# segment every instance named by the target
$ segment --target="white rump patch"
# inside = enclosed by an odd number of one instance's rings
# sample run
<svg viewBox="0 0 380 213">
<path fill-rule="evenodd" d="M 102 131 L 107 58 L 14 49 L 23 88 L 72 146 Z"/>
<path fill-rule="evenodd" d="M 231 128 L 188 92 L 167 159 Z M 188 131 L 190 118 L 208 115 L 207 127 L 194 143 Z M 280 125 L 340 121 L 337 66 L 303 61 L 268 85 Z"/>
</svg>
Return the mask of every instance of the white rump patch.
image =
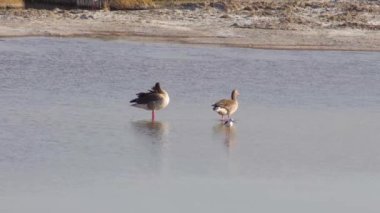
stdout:
<svg viewBox="0 0 380 213">
<path fill-rule="evenodd" d="M 216 107 L 214 111 L 215 111 L 220 114 L 222 115 L 226 115 L 227 114 L 227 110 L 225 108 L 217 107 Z"/>
</svg>

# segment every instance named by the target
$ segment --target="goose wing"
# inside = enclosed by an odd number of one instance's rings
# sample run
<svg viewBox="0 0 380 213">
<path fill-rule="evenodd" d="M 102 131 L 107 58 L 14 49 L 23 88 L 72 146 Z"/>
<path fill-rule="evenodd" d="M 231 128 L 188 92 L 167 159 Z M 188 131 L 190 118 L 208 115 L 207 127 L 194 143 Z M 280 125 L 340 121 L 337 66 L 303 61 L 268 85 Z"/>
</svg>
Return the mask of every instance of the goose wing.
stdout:
<svg viewBox="0 0 380 213">
<path fill-rule="evenodd" d="M 218 107 L 223 108 L 229 110 L 231 106 L 233 103 L 233 101 L 228 99 L 223 99 L 221 100 L 220 100 L 211 106 L 215 107 L 214 108 L 214 109 Z"/>
<path fill-rule="evenodd" d="M 160 101 L 162 99 L 160 95 L 159 94 L 152 91 L 150 91 L 146 93 L 143 92 L 136 94 L 138 97 L 130 101 L 130 103 L 143 104 L 148 104 L 153 102 Z"/>
</svg>

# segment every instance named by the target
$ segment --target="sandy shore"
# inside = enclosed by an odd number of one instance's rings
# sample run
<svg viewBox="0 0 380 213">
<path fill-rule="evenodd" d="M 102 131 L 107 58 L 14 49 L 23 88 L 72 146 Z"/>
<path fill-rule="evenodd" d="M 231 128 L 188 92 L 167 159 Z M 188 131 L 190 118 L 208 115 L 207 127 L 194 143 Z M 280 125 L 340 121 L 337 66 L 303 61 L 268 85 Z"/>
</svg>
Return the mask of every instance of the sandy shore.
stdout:
<svg viewBox="0 0 380 213">
<path fill-rule="evenodd" d="M 206 44 L 258 48 L 293 49 L 353 50 L 361 50 L 380 51 L 380 2 L 349 3 L 345 2 L 333 4 L 320 1 L 312 1 L 308 4 L 294 5 L 288 5 L 281 3 L 266 4 L 265 1 L 259 2 L 248 1 L 233 4 L 219 3 L 178 5 L 174 7 L 131 11 L 103 11 L 77 10 L 63 10 L 59 9 L 49 10 L 26 9 L 0 10 L 0 37 L 35 36 L 71 36 L 118 38 L 124 38 L 133 40 L 162 41 L 196 44 Z"/>
</svg>

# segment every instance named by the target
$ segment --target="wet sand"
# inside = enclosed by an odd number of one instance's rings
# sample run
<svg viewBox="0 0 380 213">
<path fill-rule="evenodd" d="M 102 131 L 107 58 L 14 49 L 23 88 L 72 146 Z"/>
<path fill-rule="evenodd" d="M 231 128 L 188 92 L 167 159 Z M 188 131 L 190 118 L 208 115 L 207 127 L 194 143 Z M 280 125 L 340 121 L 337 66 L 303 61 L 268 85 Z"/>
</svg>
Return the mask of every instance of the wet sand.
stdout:
<svg viewBox="0 0 380 213">
<path fill-rule="evenodd" d="M 380 51 L 380 2 L 348 3 L 344 1 L 334 4 L 323 1 L 304 1 L 312 3 L 299 5 L 290 5 L 278 3 L 268 4 L 263 1 L 259 4 L 255 1 L 248 1 L 237 4 L 215 3 L 208 5 L 200 5 L 194 4 L 134 11 L 117 11 L 63 10 L 59 9 L 49 10 L 26 9 L 22 10 L 0 10 L 0 37 L 35 36 L 80 37 L 95 37 L 115 39 L 125 39 L 143 41 L 159 41 L 195 44 L 207 44 L 240 47 L 284 49 L 335 50 L 359 50 Z"/>
</svg>

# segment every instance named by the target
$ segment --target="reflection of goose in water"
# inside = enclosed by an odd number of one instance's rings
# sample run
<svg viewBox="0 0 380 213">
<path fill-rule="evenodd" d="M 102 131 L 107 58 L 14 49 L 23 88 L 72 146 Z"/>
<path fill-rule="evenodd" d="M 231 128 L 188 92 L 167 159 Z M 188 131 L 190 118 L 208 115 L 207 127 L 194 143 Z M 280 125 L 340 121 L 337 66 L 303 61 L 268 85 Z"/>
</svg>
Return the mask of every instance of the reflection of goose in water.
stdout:
<svg viewBox="0 0 380 213">
<path fill-rule="evenodd" d="M 141 120 L 139 121 L 134 121 L 133 120 L 132 125 L 136 131 L 138 133 L 141 135 L 148 136 L 158 141 L 162 141 L 164 136 L 167 135 L 169 129 L 169 125 L 168 124 L 163 122 L 157 121 L 152 122 L 152 121 Z"/>
<path fill-rule="evenodd" d="M 236 130 L 234 126 L 232 126 L 228 127 L 223 124 L 225 123 L 220 123 L 213 126 L 213 130 L 215 134 L 224 136 L 224 144 L 229 148 L 235 146 L 237 142 L 236 139 Z"/>
<path fill-rule="evenodd" d="M 169 147 L 167 141 L 167 137 L 169 129 L 169 125 L 166 123 L 157 121 L 153 122 L 149 120 L 140 120 L 136 121 L 131 121 L 130 125 L 132 132 L 133 144 L 134 142 L 133 149 L 138 153 L 136 159 L 138 159 L 134 164 L 139 172 L 144 175 L 156 175 L 160 174 L 165 171 L 167 159 L 166 158 L 166 152 Z"/>
</svg>

